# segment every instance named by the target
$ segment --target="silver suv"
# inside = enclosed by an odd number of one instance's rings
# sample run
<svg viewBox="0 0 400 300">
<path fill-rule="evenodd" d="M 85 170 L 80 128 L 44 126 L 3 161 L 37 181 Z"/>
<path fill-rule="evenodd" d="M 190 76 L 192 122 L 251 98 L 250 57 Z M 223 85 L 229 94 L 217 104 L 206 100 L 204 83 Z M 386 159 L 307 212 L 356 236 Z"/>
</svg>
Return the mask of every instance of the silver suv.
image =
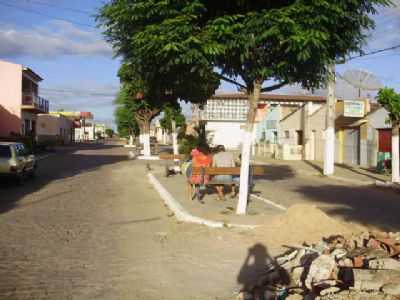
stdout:
<svg viewBox="0 0 400 300">
<path fill-rule="evenodd" d="M 16 177 L 22 184 L 27 175 L 33 177 L 35 173 L 36 169 L 36 163 L 34 155 L 30 155 L 22 143 L 8 142 L 0 142 L 0 176 Z"/>
</svg>

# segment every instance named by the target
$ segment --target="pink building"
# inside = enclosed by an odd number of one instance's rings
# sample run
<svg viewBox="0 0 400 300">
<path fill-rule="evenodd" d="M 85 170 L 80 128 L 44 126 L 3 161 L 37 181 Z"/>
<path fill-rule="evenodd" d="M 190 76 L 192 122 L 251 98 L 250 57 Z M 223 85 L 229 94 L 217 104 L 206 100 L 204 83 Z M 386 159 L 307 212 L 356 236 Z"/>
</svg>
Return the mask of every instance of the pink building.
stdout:
<svg viewBox="0 0 400 300">
<path fill-rule="evenodd" d="M 39 96 L 39 82 L 43 80 L 40 76 L 30 69 L 24 66 L 0 60 L 0 136 L 8 136 L 11 134 L 23 134 L 21 135 L 31 134 L 35 135 L 37 118 L 37 114 L 42 113 L 48 113 L 49 109 L 49 102 Z"/>
</svg>

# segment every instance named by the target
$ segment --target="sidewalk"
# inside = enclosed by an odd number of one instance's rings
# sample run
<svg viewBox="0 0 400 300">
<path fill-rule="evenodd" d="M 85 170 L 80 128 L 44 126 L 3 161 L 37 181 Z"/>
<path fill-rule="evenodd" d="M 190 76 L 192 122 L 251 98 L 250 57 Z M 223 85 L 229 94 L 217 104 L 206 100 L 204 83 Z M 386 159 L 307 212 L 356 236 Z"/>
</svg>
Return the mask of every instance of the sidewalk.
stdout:
<svg viewBox="0 0 400 300">
<path fill-rule="evenodd" d="M 368 170 L 355 166 L 350 166 L 335 164 L 335 173 L 329 177 L 335 180 L 342 181 L 347 183 L 359 185 L 363 185 L 376 184 L 376 181 L 385 182 L 390 180 L 390 176 L 376 173 L 372 171 Z M 253 162 L 271 165 L 284 165 L 289 167 L 296 173 L 300 175 L 315 176 L 323 176 L 323 162 L 315 161 L 289 161 L 277 160 L 264 157 L 260 156 L 256 156 L 253 158 Z"/>
<path fill-rule="evenodd" d="M 237 198 L 231 199 L 228 194 L 225 201 L 218 200 L 216 193 L 211 187 L 208 191 L 208 194 L 203 197 L 204 205 L 196 200 L 189 199 L 185 178 L 181 175 L 177 175 L 166 178 L 164 175 L 164 170 L 162 166 L 158 165 L 152 165 L 152 173 L 156 178 L 178 203 L 194 216 L 214 221 L 233 224 L 248 225 L 257 225 L 262 224 L 269 220 L 272 217 L 283 213 L 283 210 L 265 202 L 261 194 L 251 198 L 248 204 L 247 215 L 236 215 Z"/>
</svg>

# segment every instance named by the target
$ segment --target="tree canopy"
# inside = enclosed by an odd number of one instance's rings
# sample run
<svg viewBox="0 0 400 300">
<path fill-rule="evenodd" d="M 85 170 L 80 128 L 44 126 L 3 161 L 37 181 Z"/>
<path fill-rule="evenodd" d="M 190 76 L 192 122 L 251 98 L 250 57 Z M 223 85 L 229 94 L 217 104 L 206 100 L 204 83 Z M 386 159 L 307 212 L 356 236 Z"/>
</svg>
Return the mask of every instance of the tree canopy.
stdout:
<svg viewBox="0 0 400 300">
<path fill-rule="evenodd" d="M 378 102 L 388 111 L 390 121 L 395 122 L 400 122 L 400 94 L 396 93 L 393 88 L 384 88 L 379 90 L 377 97 Z"/>
<path fill-rule="evenodd" d="M 376 13 L 376 5 L 388 5 L 390 0 L 326 0 L 312 1 L 278 0 L 271 1 L 259 0 L 225 0 L 221 1 L 201 0 L 162 1 L 158 0 L 113 0 L 102 8 L 98 20 L 104 26 L 107 39 L 112 43 L 117 54 L 134 62 L 138 70 L 147 79 L 156 77 L 167 78 L 165 85 L 169 88 L 182 87 L 181 83 L 187 76 L 208 81 L 210 75 L 216 76 L 217 67 L 221 77 L 231 80 L 240 77 L 245 84 L 238 83 L 239 87 L 251 89 L 255 80 L 261 82 L 270 79 L 279 82 L 264 90 L 271 90 L 279 87 L 286 83 L 299 83 L 308 88 L 317 87 L 324 83 L 327 75 L 327 65 L 345 57 L 352 51 L 361 51 L 367 30 L 375 26 L 370 16 Z"/>
</svg>

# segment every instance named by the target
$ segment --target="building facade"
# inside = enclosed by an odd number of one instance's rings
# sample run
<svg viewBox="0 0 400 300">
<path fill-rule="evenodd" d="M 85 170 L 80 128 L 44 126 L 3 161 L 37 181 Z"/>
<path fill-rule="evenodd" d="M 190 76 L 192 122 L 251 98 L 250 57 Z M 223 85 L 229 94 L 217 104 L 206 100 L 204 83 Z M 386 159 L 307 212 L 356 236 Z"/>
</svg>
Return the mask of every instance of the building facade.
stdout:
<svg viewBox="0 0 400 300">
<path fill-rule="evenodd" d="M 60 114 L 37 114 L 37 141 L 40 143 L 46 143 L 67 144 L 73 141 L 73 121 Z"/>
<path fill-rule="evenodd" d="M 248 104 L 247 95 L 243 93 L 237 93 L 233 94 L 217 94 L 208 99 L 206 104 L 203 109 L 199 111 L 199 120 L 206 122 L 206 131 L 211 143 L 215 145 L 221 144 L 230 149 L 236 149 L 240 147 L 247 118 L 248 108 Z M 284 95 L 272 94 L 261 94 L 256 115 L 256 123 L 253 130 L 253 142 L 264 140 L 271 142 L 278 142 L 279 136 L 279 123 L 281 119 L 294 112 L 304 104 L 309 102 L 317 104 L 325 101 L 324 97 L 310 96 Z"/>
<path fill-rule="evenodd" d="M 0 136 L 7 136 L 15 134 L 28 135 L 36 136 L 36 131 L 37 115 L 41 113 L 48 113 L 49 109 L 49 101 L 39 96 L 39 84 L 43 79 L 32 70 L 24 66 L 0 60 Z"/>
</svg>

